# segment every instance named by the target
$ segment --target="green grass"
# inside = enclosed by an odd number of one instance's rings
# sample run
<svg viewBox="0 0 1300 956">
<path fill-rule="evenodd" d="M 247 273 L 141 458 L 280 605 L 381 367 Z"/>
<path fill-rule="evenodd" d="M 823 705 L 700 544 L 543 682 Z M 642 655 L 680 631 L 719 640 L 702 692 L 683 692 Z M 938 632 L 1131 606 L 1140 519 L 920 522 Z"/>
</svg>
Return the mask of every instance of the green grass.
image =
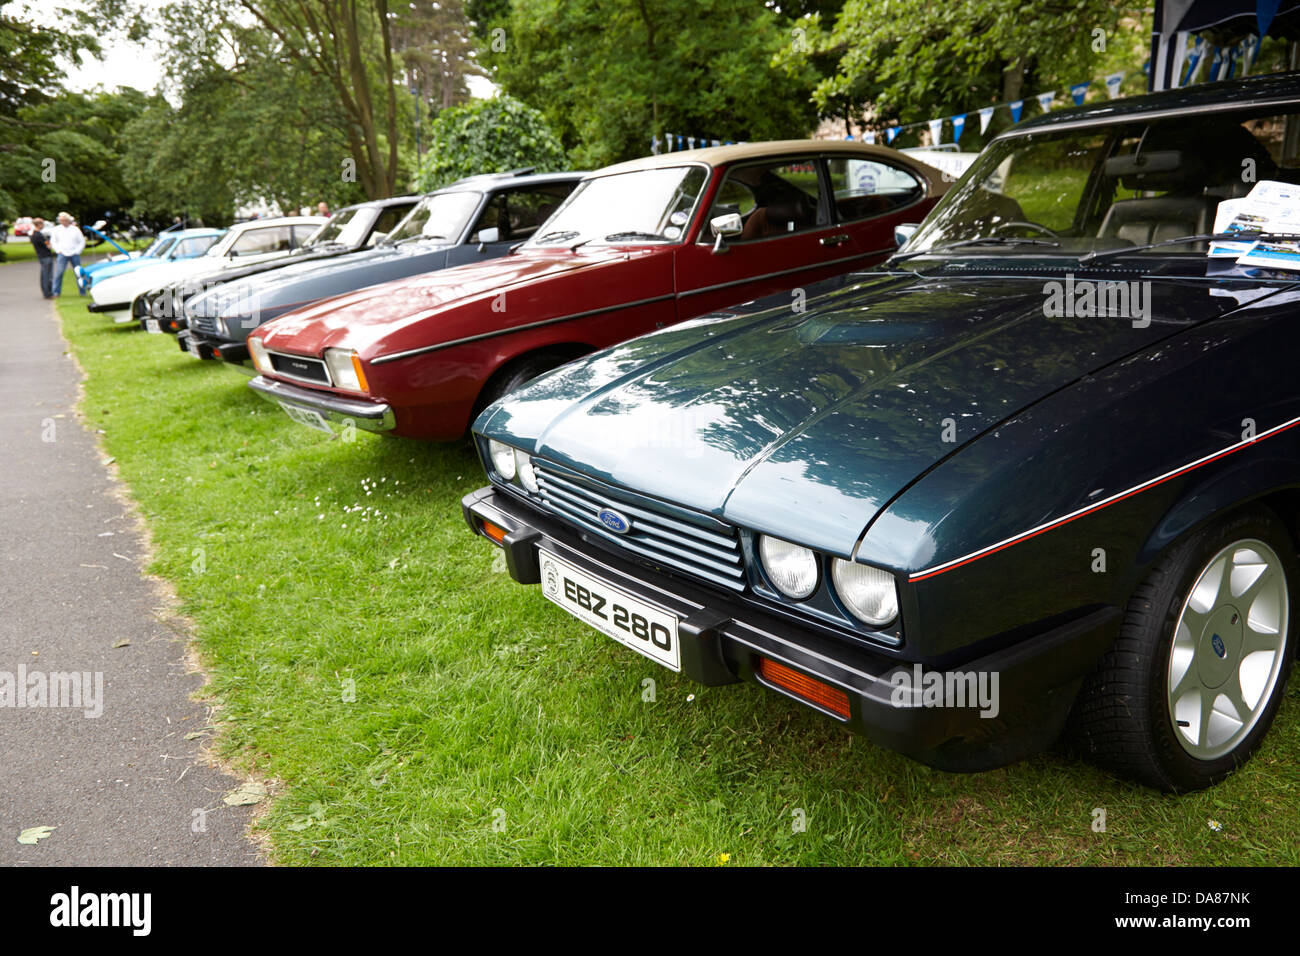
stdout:
<svg viewBox="0 0 1300 956">
<path fill-rule="evenodd" d="M 458 499 L 483 481 L 469 445 L 427 445 L 361 435 L 350 445 L 298 426 L 253 394 L 239 374 L 180 354 L 173 339 L 110 326 L 73 298 L 58 302 L 74 352 L 88 372 L 84 410 L 90 426 L 99 429 L 155 536 L 155 572 L 175 583 L 211 677 L 207 693 L 222 705 L 218 748 L 240 768 L 280 782 L 262 826 L 270 835 L 276 861 L 287 864 L 1300 864 L 1300 680 L 1294 683 L 1273 731 L 1252 764 L 1213 791 L 1176 799 L 1115 779 L 1060 750 L 996 772 L 961 777 L 934 771 L 848 735 L 798 704 L 748 685 L 703 689 L 658 667 L 572 620 L 531 589 L 512 584 L 495 549 L 463 527 Z M 1106 833 L 1091 831 L 1093 808 L 1106 808 Z M 642 680 L 657 681 L 657 701 L 642 702 Z M 793 832 L 794 810 L 806 812 L 807 832 Z M 355 682 L 355 703 L 344 700 L 348 680 Z"/>
<path fill-rule="evenodd" d="M 15 237 L 10 235 L 7 243 L 0 244 L 0 252 L 3 256 L 0 263 L 27 261 L 35 260 L 35 249 L 28 237 Z M 88 246 L 82 257 L 91 256 L 118 254 L 118 250 L 105 241 L 92 247 Z M 146 248 L 153 240 L 148 238 L 121 243 L 128 251 Z"/>
</svg>

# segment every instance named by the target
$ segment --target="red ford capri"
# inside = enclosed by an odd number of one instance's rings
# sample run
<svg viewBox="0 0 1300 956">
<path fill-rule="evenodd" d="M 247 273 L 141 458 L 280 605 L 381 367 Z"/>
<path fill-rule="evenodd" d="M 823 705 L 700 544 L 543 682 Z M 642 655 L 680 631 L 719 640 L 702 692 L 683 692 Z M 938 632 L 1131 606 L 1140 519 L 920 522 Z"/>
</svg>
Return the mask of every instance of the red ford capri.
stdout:
<svg viewBox="0 0 1300 956">
<path fill-rule="evenodd" d="M 705 313 L 876 264 L 895 251 L 895 226 L 920 222 L 948 186 L 940 172 L 886 147 L 835 141 L 784 141 L 681 151 L 616 165 L 593 173 L 543 222 L 536 209 L 504 203 L 488 207 L 473 228 L 472 241 L 485 243 L 518 237 L 522 243 L 507 256 L 369 287 L 290 312 L 258 329 L 247 341 L 258 373 L 249 386 L 299 422 L 328 432 L 340 424 L 424 440 L 458 440 L 481 409 L 538 374 L 592 351 Z"/>
</svg>

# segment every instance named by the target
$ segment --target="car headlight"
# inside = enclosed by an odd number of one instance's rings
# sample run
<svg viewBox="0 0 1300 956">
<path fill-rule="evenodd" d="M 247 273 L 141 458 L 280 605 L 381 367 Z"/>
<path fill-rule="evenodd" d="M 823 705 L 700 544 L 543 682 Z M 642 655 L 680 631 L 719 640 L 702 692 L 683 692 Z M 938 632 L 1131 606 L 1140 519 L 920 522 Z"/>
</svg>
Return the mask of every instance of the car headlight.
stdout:
<svg viewBox="0 0 1300 956">
<path fill-rule="evenodd" d="M 331 380 L 335 387 L 360 392 L 369 391 L 359 357 L 355 351 L 342 349 L 325 349 L 324 358 L 330 374 Z"/>
<path fill-rule="evenodd" d="M 516 451 L 515 455 L 518 478 L 523 487 L 531 493 L 536 494 L 540 492 L 535 471 L 531 457 L 522 451 Z"/>
<path fill-rule="evenodd" d="M 515 453 L 514 449 L 503 443 L 490 439 L 488 443 L 489 456 L 496 471 L 505 481 L 511 481 L 515 478 L 517 471 Z"/>
<path fill-rule="evenodd" d="M 852 614 L 866 624 L 879 627 L 889 624 L 898 616 L 898 598 L 894 576 L 883 570 L 855 562 L 835 559 L 832 566 L 832 575 L 837 593 Z"/>
<path fill-rule="evenodd" d="M 227 323 L 225 318 L 218 317 L 215 321 L 215 326 L 218 333 L 222 338 L 230 338 L 228 330 Z"/>
<path fill-rule="evenodd" d="M 274 370 L 270 361 L 269 356 L 260 338 L 250 337 L 247 341 L 250 357 L 256 369 L 263 374 L 273 374 Z"/>
<path fill-rule="evenodd" d="M 807 598 L 815 591 L 819 578 L 817 556 L 812 550 L 777 538 L 764 535 L 759 539 L 759 552 L 763 567 L 767 575 L 780 592 L 791 599 L 800 600 Z"/>
</svg>

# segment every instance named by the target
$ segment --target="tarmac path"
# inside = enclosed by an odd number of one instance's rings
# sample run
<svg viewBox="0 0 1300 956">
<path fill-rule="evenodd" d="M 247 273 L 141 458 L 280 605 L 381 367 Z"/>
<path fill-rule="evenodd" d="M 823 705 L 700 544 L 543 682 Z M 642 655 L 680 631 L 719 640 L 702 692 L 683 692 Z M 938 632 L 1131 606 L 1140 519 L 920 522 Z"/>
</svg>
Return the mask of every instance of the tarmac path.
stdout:
<svg viewBox="0 0 1300 956">
<path fill-rule="evenodd" d="M 0 866 L 51 865 L 256 865 L 263 862 L 246 832 L 251 809 L 225 806 L 222 797 L 241 782 L 207 764 L 201 753 L 205 737 L 186 738 L 207 731 L 208 708 L 189 697 L 203 681 L 186 666 L 185 635 L 166 622 L 164 593 L 141 573 L 147 547 L 94 438 L 75 413 L 81 374 L 67 353 L 52 303 L 41 298 L 35 262 L 0 264 L 0 505 Z M 19 833 L 39 825 L 56 828 L 32 846 L 18 843 Z M 77 295 L 70 276 L 64 286 Z"/>
</svg>

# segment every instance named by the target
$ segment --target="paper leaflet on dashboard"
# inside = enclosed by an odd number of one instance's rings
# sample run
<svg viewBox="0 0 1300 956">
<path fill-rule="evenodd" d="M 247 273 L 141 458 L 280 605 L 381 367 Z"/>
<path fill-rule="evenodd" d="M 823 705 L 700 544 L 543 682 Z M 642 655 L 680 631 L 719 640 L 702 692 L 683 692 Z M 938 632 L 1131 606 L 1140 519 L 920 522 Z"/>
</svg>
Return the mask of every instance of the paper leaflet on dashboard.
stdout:
<svg viewBox="0 0 1300 956">
<path fill-rule="evenodd" d="M 1258 182 L 1246 197 L 1221 201 L 1217 208 L 1214 226 L 1215 233 L 1260 232 L 1287 234 L 1300 234 L 1300 188 L 1291 184 L 1266 180 Z M 1236 258 L 1238 265 L 1293 270 L 1300 270 L 1300 243 L 1287 241 L 1243 241 L 1222 240 L 1212 243 L 1208 255 L 1212 258 Z"/>
</svg>

